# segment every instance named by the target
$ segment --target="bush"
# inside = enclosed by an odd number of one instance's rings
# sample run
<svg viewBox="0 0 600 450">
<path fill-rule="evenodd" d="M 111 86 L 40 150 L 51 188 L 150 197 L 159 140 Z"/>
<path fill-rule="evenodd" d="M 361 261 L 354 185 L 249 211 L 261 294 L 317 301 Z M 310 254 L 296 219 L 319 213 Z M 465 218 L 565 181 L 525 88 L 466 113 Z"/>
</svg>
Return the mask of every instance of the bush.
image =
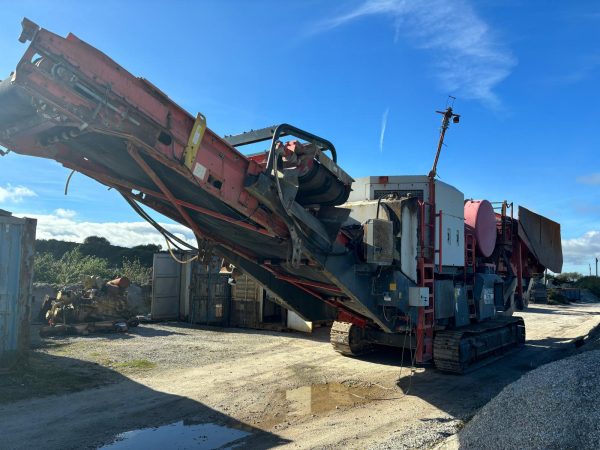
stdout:
<svg viewBox="0 0 600 450">
<path fill-rule="evenodd" d="M 81 282 L 85 275 L 94 275 L 106 279 L 111 279 L 119 272 L 114 268 L 109 267 L 108 261 L 105 259 L 87 255 L 83 255 L 80 250 L 76 248 L 64 254 L 59 261 L 58 265 L 57 278 L 59 284 L 64 285 Z"/>
<path fill-rule="evenodd" d="M 581 274 L 577 272 L 563 272 L 565 273 L 558 274 L 554 277 L 557 281 L 561 283 L 570 282 L 575 282 L 582 278 L 582 274 Z"/>
<path fill-rule="evenodd" d="M 125 276 L 131 280 L 131 282 L 141 285 L 149 284 L 152 279 L 152 268 L 144 266 L 139 259 L 135 259 L 131 260 L 126 258 L 123 259 L 121 274 Z"/>
<path fill-rule="evenodd" d="M 556 289 L 548 289 L 547 292 L 547 300 L 548 304 L 570 304 L 570 301 Z"/>
<path fill-rule="evenodd" d="M 161 250 L 161 246 L 152 244 L 140 245 L 130 248 L 113 245 L 106 239 L 98 236 L 88 236 L 81 244 L 73 242 L 61 241 L 52 239 L 48 240 L 36 240 L 36 252 L 41 253 L 51 253 L 58 260 L 67 252 L 79 247 L 82 254 L 96 257 L 106 259 L 110 267 L 116 267 L 121 266 L 124 258 L 132 260 L 139 259 L 142 264 L 147 267 L 151 267 L 153 263 L 153 254 Z"/>
<path fill-rule="evenodd" d="M 35 254 L 34 265 L 34 282 L 56 284 L 57 282 L 56 274 L 58 270 L 57 264 L 59 262 L 54 258 L 52 254 L 48 253 Z"/>
<path fill-rule="evenodd" d="M 50 253 L 39 254 L 35 256 L 34 265 L 34 281 L 49 283 L 61 286 L 81 282 L 84 275 L 95 275 L 107 279 L 113 278 L 119 271 L 117 268 L 111 267 L 106 259 L 96 257 L 82 254 L 77 247 L 65 253 L 60 259 L 56 259 Z"/>
<path fill-rule="evenodd" d="M 153 269 L 142 264 L 139 259 L 123 259 L 121 267 L 112 266 L 107 259 L 83 254 L 78 247 L 64 253 L 62 257 L 58 259 L 49 253 L 36 254 L 34 262 L 34 281 L 62 286 L 81 282 L 85 275 L 98 276 L 106 280 L 110 280 L 119 276 L 126 276 L 134 283 L 142 285 L 151 283 Z"/>
<path fill-rule="evenodd" d="M 596 296 L 600 298 L 600 277 L 592 276 L 586 276 L 579 279 L 575 284 L 575 286 L 581 289 L 587 289 Z"/>
</svg>

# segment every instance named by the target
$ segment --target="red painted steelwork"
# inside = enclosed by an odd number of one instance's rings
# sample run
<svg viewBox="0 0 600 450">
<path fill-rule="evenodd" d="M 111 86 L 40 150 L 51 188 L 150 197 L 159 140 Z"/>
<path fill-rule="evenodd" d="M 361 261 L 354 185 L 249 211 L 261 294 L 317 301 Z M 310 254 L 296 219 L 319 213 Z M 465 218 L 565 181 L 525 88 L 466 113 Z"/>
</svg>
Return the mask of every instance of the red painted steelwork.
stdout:
<svg viewBox="0 0 600 450">
<path fill-rule="evenodd" d="M 421 232 L 420 239 L 421 255 L 418 259 L 419 286 L 428 288 L 429 292 L 429 305 L 426 307 L 417 307 L 418 314 L 416 328 L 416 362 L 423 363 L 430 361 L 433 357 L 433 341 L 435 316 L 434 312 L 435 298 L 434 268 L 435 262 L 435 236 L 436 216 L 440 218 L 439 229 L 441 233 L 441 213 L 436 215 L 435 188 L 435 182 L 434 175 L 430 174 L 429 183 L 429 192 L 428 201 L 420 202 L 420 214 Z M 442 243 L 441 234 L 439 240 L 439 247 L 441 252 Z M 441 269 L 441 258 L 440 260 L 440 271 Z"/>
<path fill-rule="evenodd" d="M 325 301 L 324 297 L 321 295 L 301 284 L 293 281 L 287 280 L 285 281 L 287 281 L 291 284 L 309 294 L 317 298 L 322 301 Z"/>
<path fill-rule="evenodd" d="M 325 290 L 339 294 L 343 294 L 343 291 L 337 287 L 323 283 L 316 282 L 316 281 L 305 280 L 298 278 L 279 274 L 275 276 L 282 280 L 315 288 Z"/>
<path fill-rule="evenodd" d="M 151 208 L 168 217 L 174 217 L 174 211 L 162 202 L 158 202 L 150 198 L 141 198 L 124 191 L 119 191 L 124 195 Z M 239 248 L 232 246 L 229 242 L 225 242 L 205 232 L 204 231 L 204 236 L 206 236 L 220 246 L 230 251 L 239 255 L 255 264 L 260 264 L 258 260 L 255 256 L 250 254 Z M 182 225 L 187 226 L 186 222 L 181 218 L 175 220 Z"/>
<path fill-rule="evenodd" d="M 132 190 L 137 190 L 153 197 L 163 200 L 169 200 L 164 194 L 144 187 L 140 187 L 121 179 L 116 179 L 103 172 L 100 165 L 95 165 L 93 170 L 84 168 L 75 164 L 67 162 L 63 162 L 64 166 L 82 173 L 100 182 L 109 186 L 120 186 Z M 175 199 L 175 203 L 195 211 L 235 225 L 252 231 L 272 237 L 277 236 L 264 229 L 246 222 L 243 222 L 221 214 L 182 200 Z"/>
<path fill-rule="evenodd" d="M 362 328 L 366 326 L 368 322 L 360 316 L 354 314 L 342 309 L 339 309 L 337 320 L 343 322 L 347 322 L 352 323 Z"/>
<path fill-rule="evenodd" d="M 253 161 L 259 165 L 265 167 L 266 167 L 267 162 L 268 158 L 268 153 L 266 152 L 262 152 L 255 154 L 246 156 L 249 160 Z"/>
<path fill-rule="evenodd" d="M 442 246 L 443 239 L 442 241 L 443 235 L 443 228 L 442 221 L 443 215 L 442 210 L 439 210 L 439 212 L 437 215 L 439 220 L 438 227 L 438 237 L 439 247 L 437 251 L 438 253 L 438 273 L 442 273 L 443 264 L 442 263 L 442 254 L 443 244 Z"/>
<path fill-rule="evenodd" d="M 152 169 L 141 156 L 136 148 L 131 145 L 128 145 L 128 152 L 137 163 L 151 179 L 177 210 L 178 212 L 192 230 L 197 239 L 200 239 L 204 234 L 182 206 L 178 204 L 175 197 L 156 173 Z"/>
<path fill-rule="evenodd" d="M 194 118 L 170 100 L 167 96 L 146 80 L 134 76 L 105 55 L 71 34 L 65 39 L 42 28 L 37 33 L 18 65 L 15 74 L 15 83 L 28 91 L 47 111 L 56 111 L 56 121 L 46 121 L 42 126 L 49 127 L 59 125 L 76 129 L 122 137 L 147 150 L 148 154 L 242 214 L 281 237 L 288 237 L 287 228 L 283 222 L 259 207 L 258 200 L 245 192 L 244 183 L 246 174 L 263 172 L 262 166 L 247 158 L 209 129 L 206 130 L 192 167 L 199 163 L 203 169 L 195 173 L 203 175 L 197 177 L 182 163 L 185 147 L 194 123 Z M 31 138 L 33 129 L 29 128 L 25 135 L 14 134 L 9 140 L 24 153 L 65 161 L 55 157 L 54 151 Z M 157 138 L 164 133 L 167 143 Z"/>
</svg>

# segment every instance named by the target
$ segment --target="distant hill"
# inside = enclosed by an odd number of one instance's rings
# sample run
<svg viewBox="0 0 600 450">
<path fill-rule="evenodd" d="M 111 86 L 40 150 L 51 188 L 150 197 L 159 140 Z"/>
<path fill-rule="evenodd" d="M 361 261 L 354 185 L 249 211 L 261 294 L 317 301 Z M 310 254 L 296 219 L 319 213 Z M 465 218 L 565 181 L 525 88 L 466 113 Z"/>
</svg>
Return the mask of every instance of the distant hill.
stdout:
<svg viewBox="0 0 600 450">
<path fill-rule="evenodd" d="M 129 248 L 113 245 L 106 239 L 98 236 L 90 236 L 85 239 L 83 243 L 79 243 L 52 239 L 47 240 L 41 239 L 36 240 L 35 249 L 37 254 L 48 253 L 59 259 L 67 252 L 77 248 L 84 255 L 94 256 L 108 260 L 109 264 L 116 267 L 122 265 L 123 259 L 134 260 L 139 260 L 142 265 L 146 267 L 151 267 L 153 262 L 153 254 L 161 250 L 161 246 L 152 244 L 142 245 Z"/>
</svg>

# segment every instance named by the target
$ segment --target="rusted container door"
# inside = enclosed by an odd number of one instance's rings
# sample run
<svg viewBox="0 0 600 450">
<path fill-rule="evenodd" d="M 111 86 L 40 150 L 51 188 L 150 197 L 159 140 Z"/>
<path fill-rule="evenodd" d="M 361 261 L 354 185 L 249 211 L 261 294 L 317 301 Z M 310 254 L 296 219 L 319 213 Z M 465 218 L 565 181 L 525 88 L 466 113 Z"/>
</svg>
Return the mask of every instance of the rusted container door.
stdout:
<svg viewBox="0 0 600 450">
<path fill-rule="evenodd" d="M 11 352 L 28 349 L 29 329 L 34 250 L 36 221 L 32 219 L 20 219 L 11 216 L 7 213 L 0 211 L 0 358 Z"/>
<path fill-rule="evenodd" d="M 211 272 L 207 273 L 200 270 L 195 270 L 192 280 L 191 291 L 191 312 L 190 321 L 194 323 L 219 326 L 227 326 L 229 322 L 230 294 L 230 287 L 228 283 L 229 275 Z"/>
<path fill-rule="evenodd" d="M 230 322 L 231 326 L 254 328 L 259 327 L 262 317 L 262 310 L 261 310 L 263 295 L 264 295 L 262 287 L 252 278 L 246 275 L 242 275 L 236 278 L 236 283 L 232 288 L 232 296 Z"/>
</svg>

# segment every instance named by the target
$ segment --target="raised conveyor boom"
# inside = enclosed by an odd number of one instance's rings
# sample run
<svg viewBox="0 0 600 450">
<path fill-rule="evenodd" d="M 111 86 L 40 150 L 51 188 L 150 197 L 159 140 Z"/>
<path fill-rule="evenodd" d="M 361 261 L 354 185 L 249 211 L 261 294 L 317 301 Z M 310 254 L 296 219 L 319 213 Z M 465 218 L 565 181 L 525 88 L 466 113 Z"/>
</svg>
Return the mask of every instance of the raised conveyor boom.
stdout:
<svg viewBox="0 0 600 450">
<path fill-rule="evenodd" d="M 461 372 L 493 355 L 522 344 L 525 335 L 523 322 L 510 317 L 528 279 L 548 267 L 556 271 L 562 266 L 559 225 L 522 208 L 519 222 L 506 214 L 507 202 L 497 214 L 489 203 L 479 201 L 470 218 L 466 227 L 464 193 L 435 178 L 435 165 L 429 176 L 374 176 L 355 181 L 337 165 L 337 151 L 330 141 L 286 123 L 223 138 L 210 129 L 203 114 L 192 116 L 145 79 L 136 77 L 105 55 L 70 33 L 66 39 L 41 28 L 24 18 L 20 42 L 32 41 L 11 76 L 0 83 L 0 145 L 17 153 L 52 159 L 117 190 L 140 215 L 170 239 L 177 241 L 141 208 L 142 204 L 190 228 L 196 237 L 198 255 L 202 257 L 215 253 L 242 270 L 278 296 L 284 305 L 307 320 L 336 320 L 330 339 L 338 352 L 351 356 L 371 350 L 375 344 L 413 348 L 417 363 L 433 361 L 443 370 Z M 457 124 L 459 117 L 450 107 L 440 112 L 443 118 L 436 162 L 450 121 Z M 239 148 L 265 141 L 266 151 L 245 156 Z"/>
<path fill-rule="evenodd" d="M 334 207 L 347 200 L 352 180 L 335 162 L 335 149 L 328 141 L 288 125 L 271 128 L 272 146 L 265 154 L 247 157 L 207 127 L 203 115 L 193 117 L 147 80 L 134 76 L 107 56 L 72 34 L 64 38 L 39 27 L 25 18 L 20 42 L 32 41 L 11 77 L 0 83 L 0 144 L 17 153 L 53 159 L 106 185 L 116 189 L 128 198 L 156 210 L 193 230 L 201 248 L 209 247 L 256 278 L 285 300 L 288 307 L 310 320 L 335 318 L 338 303 L 329 297 L 351 298 L 352 294 L 324 269 L 330 252 L 335 252 L 337 235 L 348 212 Z M 369 309 L 351 299 L 342 307 L 347 311 L 369 316 Z M 304 209 L 311 203 L 321 206 L 318 218 Z M 278 142 L 281 136 L 298 139 L 287 143 Z M 322 199 L 318 191 L 327 193 Z"/>
</svg>

